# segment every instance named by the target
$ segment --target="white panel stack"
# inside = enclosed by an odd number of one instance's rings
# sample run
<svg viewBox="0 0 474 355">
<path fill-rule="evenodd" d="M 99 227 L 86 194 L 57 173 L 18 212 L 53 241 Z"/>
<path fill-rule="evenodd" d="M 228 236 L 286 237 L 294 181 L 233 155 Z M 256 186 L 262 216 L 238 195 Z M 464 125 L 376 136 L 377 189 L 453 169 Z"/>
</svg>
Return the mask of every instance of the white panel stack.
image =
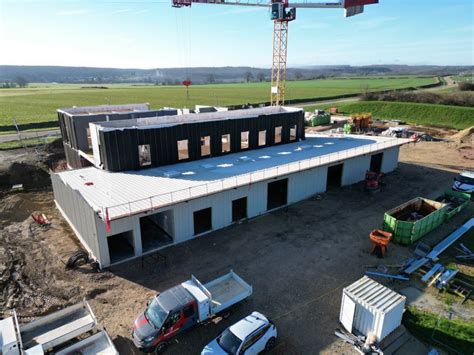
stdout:
<svg viewBox="0 0 474 355">
<path fill-rule="evenodd" d="M 397 328 L 401 323 L 406 297 L 399 294 L 380 284 L 365 275 L 364 277 L 347 287 L 343 291 L 340 315 L 340 321 L 346 330 L 352 333 L 360 333 L 367 336 L 370 331 L 374 334 L 379 342 Z"/>
</svg>

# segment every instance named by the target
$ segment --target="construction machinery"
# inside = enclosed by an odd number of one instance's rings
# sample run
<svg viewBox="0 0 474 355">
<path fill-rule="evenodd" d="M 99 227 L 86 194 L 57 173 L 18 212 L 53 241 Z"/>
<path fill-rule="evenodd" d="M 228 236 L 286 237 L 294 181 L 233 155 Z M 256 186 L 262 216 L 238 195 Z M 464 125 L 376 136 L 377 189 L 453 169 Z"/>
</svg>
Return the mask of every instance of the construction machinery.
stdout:
<svg viewBox="0 0 474 355">
<path fill-rule="evenodd" d="M 276 106 L 284 104 L 285 100 L 288 36 L 288 23 L 296 19 L 296 8 L 341 8 L 345 9 L 345 16 L 348 17 L 362 13 L 364 10 L 364 5 L 376 4 L 379 0 L 342 0 L 325 2 L 308 0 L 299 0 L 302 2 L 295 2 L 291 3 L 286 0 L 186 0 L 172 0 L 172 6 L 177 8 L 188 7 L 195 3 L 243 6 L 265 7 L 270 9 L 270 19 L 274 22 L 273 39 L 271 83 L 271 105 Z"/>
</svg>

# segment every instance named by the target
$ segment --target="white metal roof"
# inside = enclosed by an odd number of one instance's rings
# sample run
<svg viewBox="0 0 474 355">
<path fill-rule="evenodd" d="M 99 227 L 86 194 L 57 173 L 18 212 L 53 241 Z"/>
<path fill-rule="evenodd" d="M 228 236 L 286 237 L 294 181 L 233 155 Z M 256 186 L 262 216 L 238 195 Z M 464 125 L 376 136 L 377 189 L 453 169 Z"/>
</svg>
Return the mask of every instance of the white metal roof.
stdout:
<svg viewBox="0 0 474 355">
<path fill-rule="evenodd" d="M 365 276 L 344 289 L 344 292 L 348 295 L 355 301 L 363 305 L 377 310 L 383 313 L 385 313 L 397 305 L 405 301 L 406 297 L 401 295 L 366 276 Z"/>
<path fill-rule="evenodd" d="M 212 121 L 232 119 L 240 119 L 250 117 L 257 117 L 261 115 L 267 115 L 288 112 L 295 112 L 302 111 L 301 108 L 277 106 L 266 106 L 268 107 L 245 109 L 238 110 L 196 113 L 192 113 L 180 115 L 175 115 L 155 117 L 146 117 L 133 119 L 102 122 L 93 123 L 100 129 L 104 131 L 131 128 L 156 128 L 188 123 Z"/>
<path fill-rule="evenodd" d="M 237 336 L 240 340 L 244 340 L 250 334 L 264 325 L 268 322 L 265 316 L 258 312 L 255 312 L 234 324 L 229 328 L 232 333 Z"/>
<path fill-rule="evenodd" d="M 101 217 L 105 218 L 106 208 L 110 219 L 114 219 L 143 212 L 229 189 L 316 167 L 338 161 L 404 144 L 410 140 L 387 137 L 349 136 L 336 136 L 307 134 L 304 141 L 268 147 L 194 161 L 136 171 L 110 172 L 94 167 L 65 171 L 57 174 L 66 185 L 78 192 Z"/>
<path fill-rule="evenodd" d="M 111 105 L 85 106 L 65 108 L 58 109 L 57 111 L 60 112 L 65 113 L 72 116 L 81 115 L 89 115 L 98 114 L 135 112 L 140 111 L 147 111 L 150 109 L 150 105 L 147 103 L 141 103 L 139 104 L 133 104 Z"/>
</svg>

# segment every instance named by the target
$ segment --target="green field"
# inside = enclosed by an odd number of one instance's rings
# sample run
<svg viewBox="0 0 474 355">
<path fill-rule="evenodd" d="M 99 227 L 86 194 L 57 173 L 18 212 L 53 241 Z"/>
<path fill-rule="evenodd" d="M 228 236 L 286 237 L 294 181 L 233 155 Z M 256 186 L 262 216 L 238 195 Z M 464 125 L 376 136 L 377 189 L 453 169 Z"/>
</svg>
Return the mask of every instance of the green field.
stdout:
<svg viewBox="0 0 474 355">
<path fill-rule="evenodd" d="M 414 124 L 463 129 L 474 125 L 474 108 L 466 107 L 442 105 L 413 103 L 397 102 L 363 101 L 358 102 L 351 102 L 332 105 L 337 107 L 338 111 L 346 114 L 361 113 L 371 113 L 375 118 L 386 119 L 399 119 Z M 305 111 L 312 111 L 317 108 L 321 108 L 321 105 L 305 107 Z M 322 106 L 322 108 L 330 108 Z"/>
<path fill-rule="evenodd" d="M 429 344 L 437 347 L 441 347 L 449 353 L 466 354 L 473 354 L 474 350 L 474 323 L 457 320 L 449 320 L 436 314 L 421 311 L 409 306 L 403 315 L 403 323 L 412 334 Z"/>
<path fill-rule="evenodd" d="M 465 76 L 456 76 L 452 77 L 453 80 L 459 83 L 460 82 L 466 81 L 467 82 L 474 82 L 474 75 L 469 76 L 467 75 Z"/>
<path fill-rule="evenodd" d="M 255 103 L 269 101 L 269 82 L 261 83 L 200 85 L 191 86 L 189 90 L 189 100 L 186 96 L 185 88 L 181 86 L 144 86 L 99 84 L 110 88 L 106 89 L 86 88 L 81 85 L 67 84 L 32 84 L 29 88 L 19 89 L 0 89 L 0 125 L 11 125 L 13 116 L 20 123 L 41 122 L 55 120 L 56 116 L 55 112 L 57 108 L 75 106 L 107 104 L 118 104 L 148 102 L 154 108 L 167 107 L 192 107 L 196 104 L 209 105 L 237 105 L 245 103 Z M 287 82 L 287 99 L 329 97 L 337 95 L 359 93 L 368 90 L 374 91 L 426 85 L 436 82 L 436 77 L 397 77 L 345 78 L 318 80 L 292 81 Z"/>
</svg>

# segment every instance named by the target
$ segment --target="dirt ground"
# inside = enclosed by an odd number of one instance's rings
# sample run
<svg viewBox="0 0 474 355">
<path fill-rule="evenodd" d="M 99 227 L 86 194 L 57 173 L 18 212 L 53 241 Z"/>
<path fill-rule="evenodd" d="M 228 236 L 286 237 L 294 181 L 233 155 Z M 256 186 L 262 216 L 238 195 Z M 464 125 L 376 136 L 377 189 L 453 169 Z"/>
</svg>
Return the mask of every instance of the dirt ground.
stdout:
<svg viewBox="0 0 474 355">
<path fill-rule="evenodd" d="M 277 325 L 279 336 L 274 354 L 354 354 L 353 349 L 336 338 L 333 333 L 337 326 L 342 289 L 362 276 L 368 265 L 394 265 L 411 256 L 414 248 L 391 245 L 386 260 L 370 255 L 369 231 L 382 226 L 383 212 L 416 196 L 435 197 L 451 184 L 456 172 L 463 168 L 474 168 L 474 161 L 462 154 L 455 143 L 423 142 L 402 147 L 399 169 L 386 176 L 384 190 L 376 195 L 367 195 L 358 184 L 323 194 L 323 200 L 309 199 L 270 214 L 207 235 L 161 251 L 164 261 L 151 257 L 135 260 L 98 273 L 86 266 L 77 270 L 65 270 L 64 264 L 69 256 L 81 247 L 73 233 L 55 208 L 51 189 L 2 195 L 0 211 L 0 317 L 7 315 L 12 307 L 16 308 L 22 320 L 48 313 L 56 308 L 78 302 L 84 297 L 88 299 L 101 325 L 106 328 L 121 354 L 137 353 L 129 339 L 133 321 L 154 294 L 189 278 L 191 274 L 206 282 L 233 269 L 254 287 L 254 292 L 248 301 L 236 306 L 230 318 L 219 323 L 200 326 L 177 338 L 169 349 L 169 354 L 196 354 L 223 329 L 256 309 L 270 317 Z M 426 237 L 426 241 L 434 244 L 474 215 L 474 203 Z M 50 228 L 37 227 L 29 216 L 32 211 L 42 211 L 52 220 Z M 408 287 L 412 283 L 391 281 L 389 285 L 398 290 Z M 4 161 L 4 153 L 0 151 L 0 161 Z M 466 305 L 472 308 L 472 300 Z"/>
</svg>

